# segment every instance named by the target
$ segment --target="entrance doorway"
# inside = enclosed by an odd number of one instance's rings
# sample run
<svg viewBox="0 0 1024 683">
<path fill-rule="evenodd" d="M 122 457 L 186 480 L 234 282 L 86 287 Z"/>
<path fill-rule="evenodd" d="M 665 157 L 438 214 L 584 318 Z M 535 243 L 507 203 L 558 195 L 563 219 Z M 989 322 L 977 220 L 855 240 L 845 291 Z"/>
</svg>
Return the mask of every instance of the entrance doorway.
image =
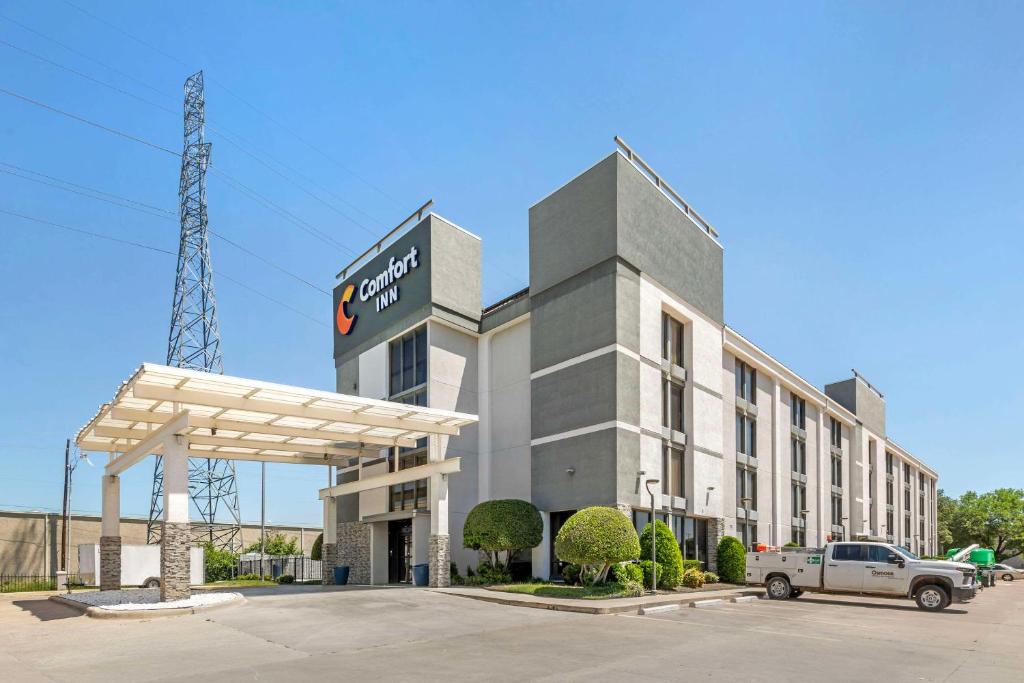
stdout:
<svg viewBox="0 0 1024 683">
<path fill-rule="evenodd" d="M 554 512 L 550 512 L 550 545 L 549 549 L 551 562 L 550 576 L 551 580 L 558 580 L 562 578 L 562 569 L 566 564 L 559 561 L 555 552 L 555 539 L 563 524 L 577 511 L 573 510 Z"/>
<path fill-rule="evenodd" d="M 411 583 L 412 545 L 412 520 L 393 520 L 388 523 L 388 583 Z"/>
</svg>

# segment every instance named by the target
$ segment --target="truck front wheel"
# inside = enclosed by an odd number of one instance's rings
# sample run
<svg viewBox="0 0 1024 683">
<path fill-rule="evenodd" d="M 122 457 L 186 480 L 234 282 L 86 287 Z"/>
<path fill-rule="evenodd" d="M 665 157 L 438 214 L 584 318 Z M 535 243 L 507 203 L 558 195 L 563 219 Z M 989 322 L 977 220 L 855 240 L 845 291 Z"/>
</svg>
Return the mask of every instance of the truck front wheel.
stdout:
<svg viewBox="0 0 1024 683">
<path fill-rule="evenodd" d="M 919 608 L 928 611 L 939 611 L 946 607 L 949 601 L 945 591 L 941 586 L 930 584 L 917 589 L 916 601 Z"/>
<path fill-rule="evenodd" d="M 773 577 L 766 583 L 766 591 L 768 599 L 783 600 L 789 598 L 791 590 L 789 581 L 784 577 Z"/>
</svg>

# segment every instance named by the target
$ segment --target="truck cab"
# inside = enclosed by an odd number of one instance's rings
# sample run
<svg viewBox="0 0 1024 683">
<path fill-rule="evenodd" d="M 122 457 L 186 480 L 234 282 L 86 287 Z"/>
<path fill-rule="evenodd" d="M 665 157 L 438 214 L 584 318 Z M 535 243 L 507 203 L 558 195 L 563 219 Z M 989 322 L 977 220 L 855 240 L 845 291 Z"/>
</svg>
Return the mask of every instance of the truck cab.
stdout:
<svg viewBox="0 0 1024 683">
<path fill-rule="evenodd" d="M 973 565 L 947 561 L 925 561 L 902 547 L 884 542 L 832 542 L 822 549 L 797 548 L 770 549 L 747 554 L 747 583 L 765 586 L 769 599 L 793 598 L 805 591 L 858 594 L 915 599 L 922 609 L 933 611 L 942 609 L 954 602 L 964 602 L 973 598 L 977 588 Z"/>
</svg>

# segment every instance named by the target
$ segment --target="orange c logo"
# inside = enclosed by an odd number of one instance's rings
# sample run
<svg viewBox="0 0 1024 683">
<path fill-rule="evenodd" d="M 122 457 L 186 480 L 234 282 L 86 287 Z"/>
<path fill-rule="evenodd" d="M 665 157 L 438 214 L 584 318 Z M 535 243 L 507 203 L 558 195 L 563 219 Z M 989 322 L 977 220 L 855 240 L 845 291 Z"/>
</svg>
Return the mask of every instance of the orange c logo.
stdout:
<svg viewBox="0 0 1024 683">
<path fill-rule="evenodd" d="M 336 322 L 337 328 L 341 335 L 348 335 L 351 331 L 357 316 L 348 314 L 346 304 L 350 303 L 353 297 L 355 290 L 355 284 L 348 284 L 344 290 L 336 313 Z"/>
</svg>

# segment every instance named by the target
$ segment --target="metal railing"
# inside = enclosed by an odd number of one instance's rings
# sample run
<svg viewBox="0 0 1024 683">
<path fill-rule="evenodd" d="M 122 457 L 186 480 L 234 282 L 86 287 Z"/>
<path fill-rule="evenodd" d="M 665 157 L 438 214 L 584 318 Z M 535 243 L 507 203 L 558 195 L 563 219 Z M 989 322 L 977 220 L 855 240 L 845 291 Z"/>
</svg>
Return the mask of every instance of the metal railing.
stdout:
<svg viewBox="0 0 1024 683">
<path fill-rule="evenodd" d="M 237 565 L 237 576 L 254 574 L 269 577 L 274 580 L 283 575 L 292 575 L 297 583 L 322 580 L 322 562 L 305 555 L 266 555 L 261 559 L 259 554 L 247 554 L 239 557 Z"/>
<path fill-rule="evenodd" d="M 10 574 L 0 573 L 0 593 L 28 592 L 33 591 L 52 591 L 58 589 L 56 576 L 40 575 Z M 82 585 L 79 576 L 68 574 L 69 585 Z"/>
</svg>

